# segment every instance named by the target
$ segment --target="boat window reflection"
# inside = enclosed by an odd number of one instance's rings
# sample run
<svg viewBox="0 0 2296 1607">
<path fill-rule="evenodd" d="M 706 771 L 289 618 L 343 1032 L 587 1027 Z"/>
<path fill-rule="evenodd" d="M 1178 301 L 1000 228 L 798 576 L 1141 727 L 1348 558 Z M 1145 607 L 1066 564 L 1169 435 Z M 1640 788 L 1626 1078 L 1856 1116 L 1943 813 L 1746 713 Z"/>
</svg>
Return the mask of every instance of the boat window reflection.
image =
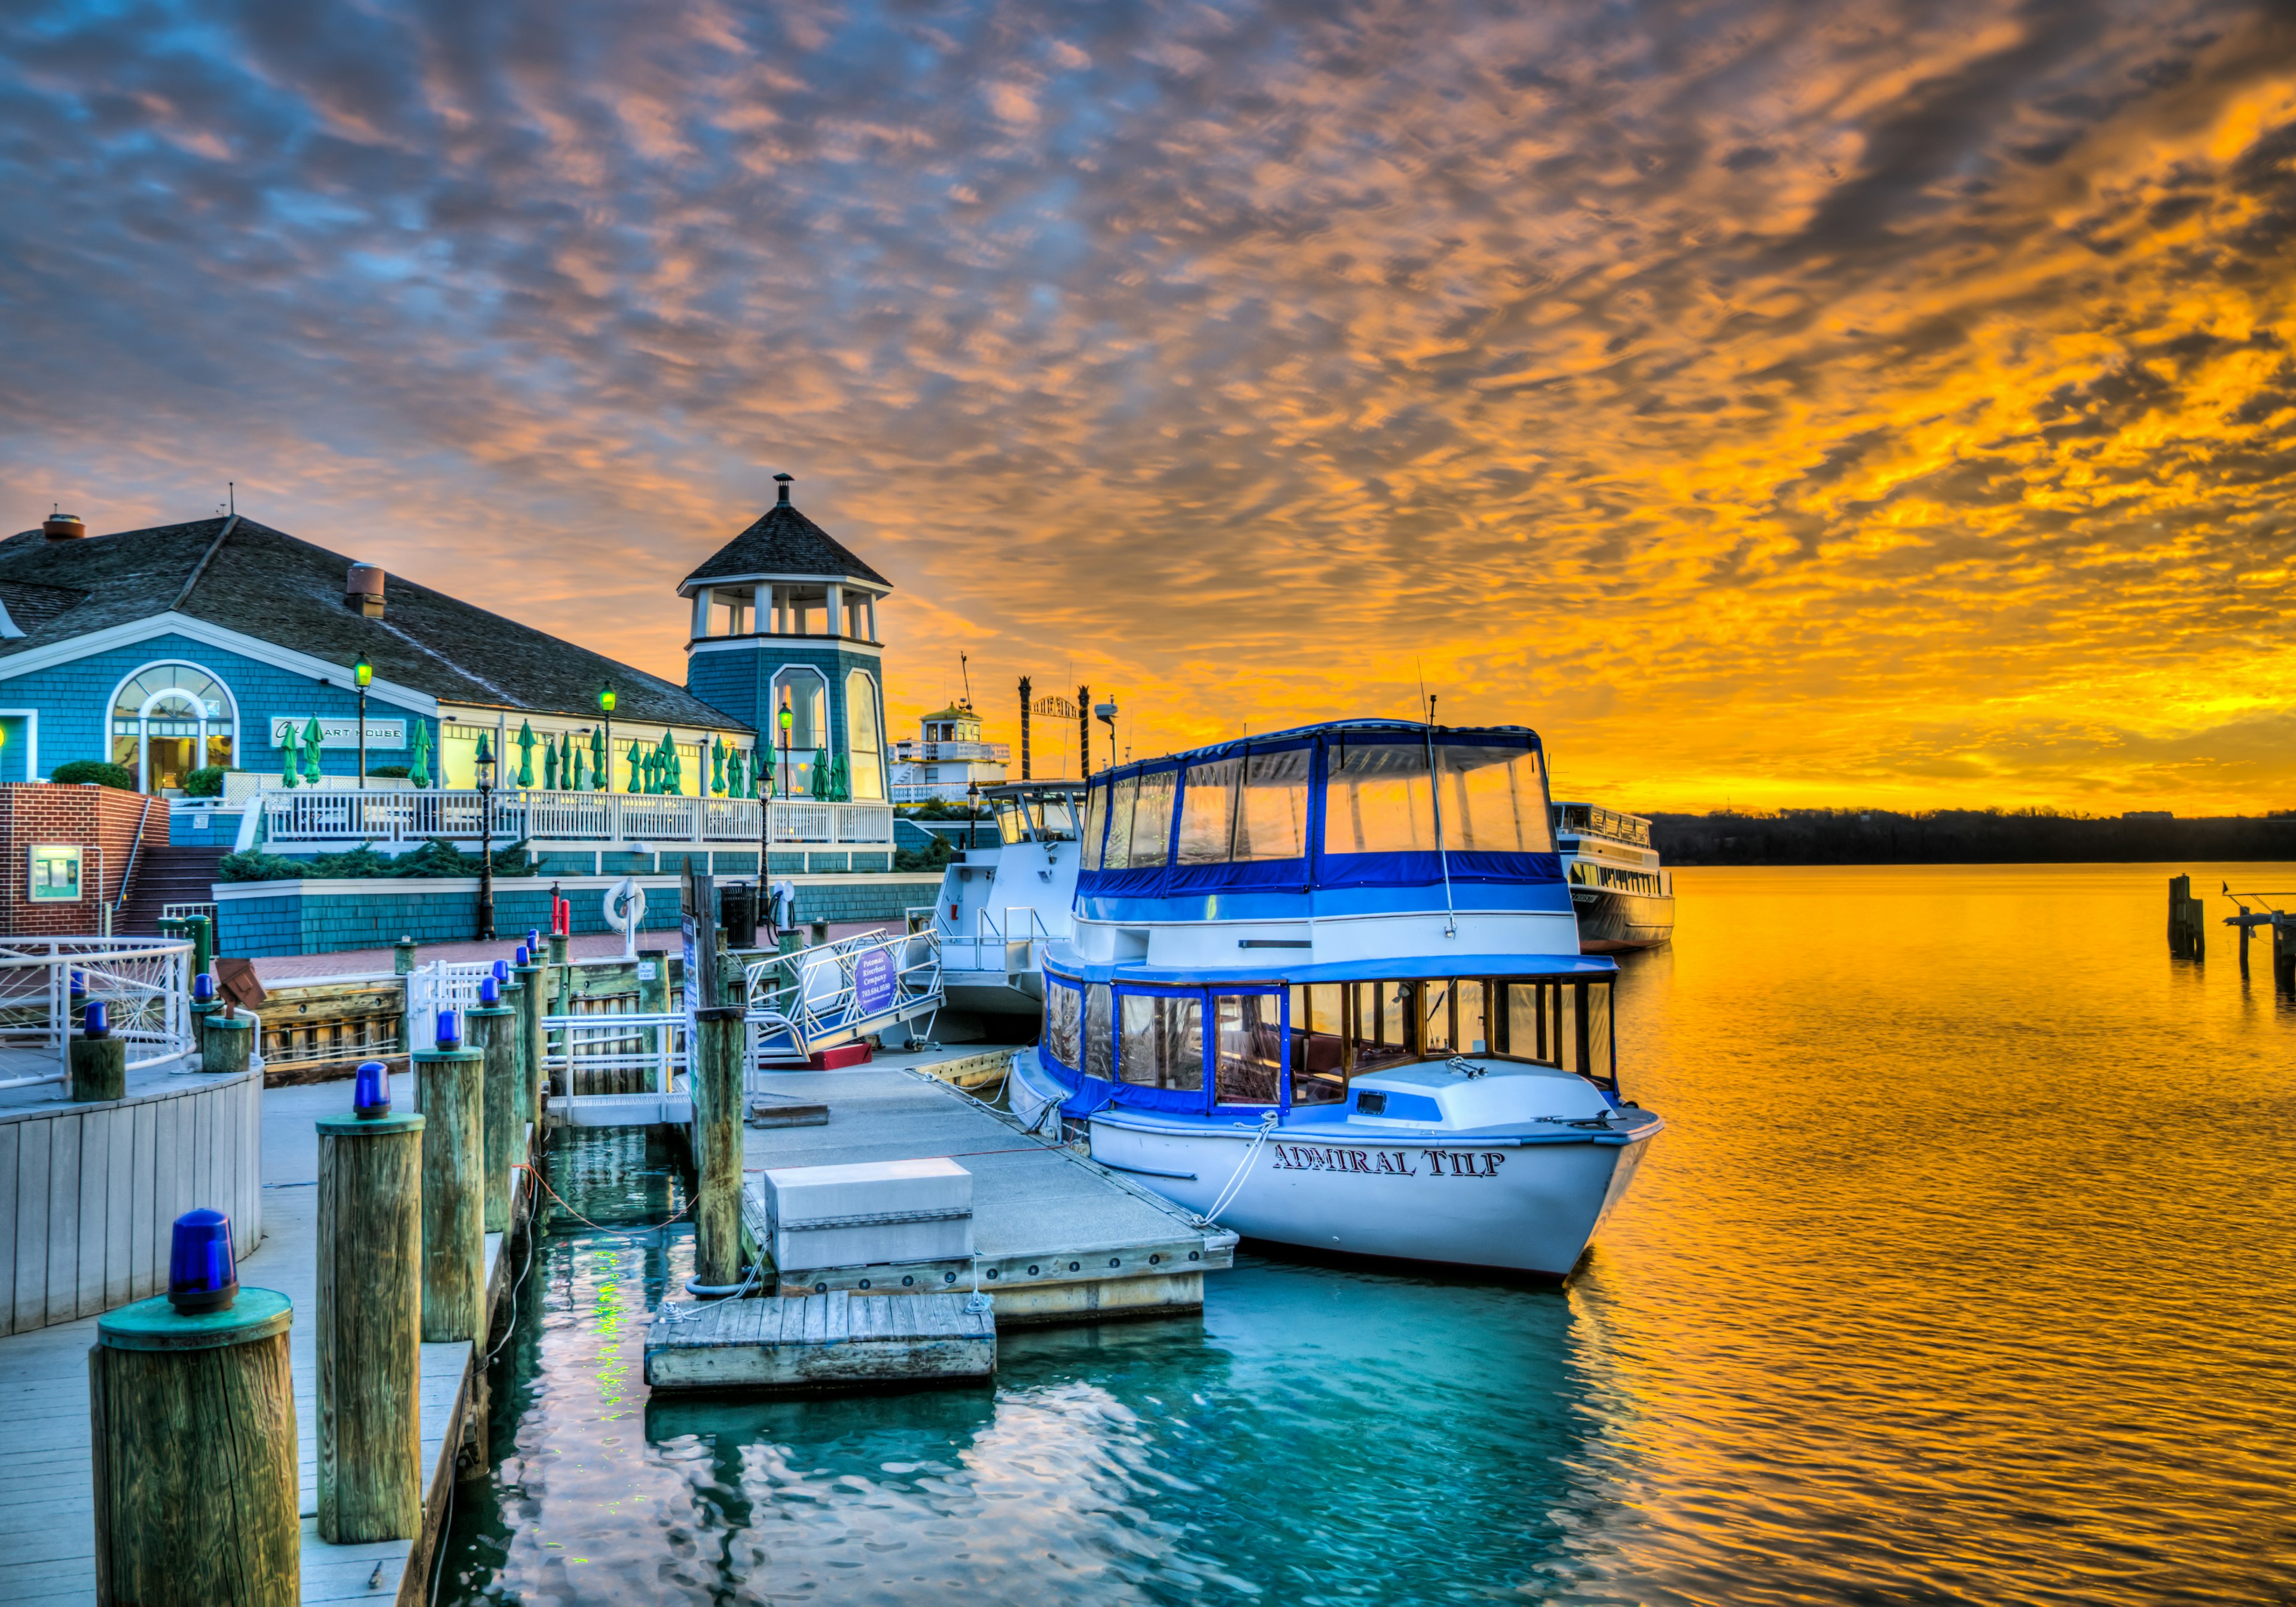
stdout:
<svg viewBox="0 0 2296 1607">
<path fill-rule="evenodd" d="M 1104 783 L 1094 784 L 1090 789 L 1086 813 L 1082 866 L 1085 871 L 1096 871 L 1103 868 L 1103 842 L 1106 833 L 1109 786 Z"/>
<path fill-rule="evenodd" d="M 1072 1070 L 1080 1067 L 1083 1004 L 1082 989 L 1047 980 L 1045 1043 L 1053 1058 L 1060 1064 Z"/>
<path fill-rule="evenodd" d="M 1130 857 L 1135 807 L 1140 786 L 1139 777 L 1124 778 L 1114 784 L 1110 802 L 1111 816 L 1103 862 L 1104 869 L 1114 870 L 1128 868 L 1133 862 Z"/>
<path fill-rule="evenodd" d="M 1346 1100 L 1348 1078 L 1341 1017 L 1346 989 L 1337 983 L 1292 988 L 1291 1103 L 1294 1105 L 1336 1103 Z"/>
<path fill-rule="evenodd" d="M 1278 1102 L 1278 1078 L 1281 1068 L 1282 1027 L 1279 996 L 1272 993 L 1214 995 L 1216 1034 L 1215 1098 L 1218 1103 L 1273 1105 Z"/>
<path fill-rule="evenodd" d="M 1235 791 L 1243 767 L 1239 759 L 1225 759 L 1190 767 L 1186 772 L 1178 840 L 1177 863 L 1184 865 L 1226 863 L 1229 860 L 1234 835 Z"/>
<path fill-rule="evenodd" d="M 1167 861 L 1177 771 L 1168 770 L 1139 776 L 1131 826 L 1128 865 L 1135 868 L 1161 866 Z"/>
<path fill-rule="evenodd" d="M 1307 854 L 1306 838 L 1311 750 L 1303 747 L 1273 752 L 1250 754 L 1247 761 L 1234 837 L 1234 859 L 1242 861 L 1298 858 Z"/>
<path fill-rule="evenodd" d="M 1437 846 L 1433 826 L 1433 799 L 1425 746 L 1415 743 L 1352 743 L 1332 750 L 1324 805 L 1324 852 L 1339 854 L 1433 851 Z"/>
<path fill-rule="evenodd" d="M 1108 1081 L 1114 1081 L 1111 987 L 1107 984 L 1088 984 L 1085 990 L 1086 997 L 1084 1032 L 1084 1071 L 1087 1076 Z"/>
<path fill-rule="evenodd" d="M 1436 748 L 1437 764 L 1442 784 L 1443 832 L 1447 847 L 1465 850 L 1546 853 L 1554 851 L 1539 753 L 1528 749 L 1442 744 Z"/>
<path fill-rule="evenodd" d="M 1200 996 L 1127 993 L 1120 996 L 1122 1034 L 1118 1051 L 1118 1072 L 1122 1080 L 1133 1085 L 1199 1093 L 1203 1086 L 1202 1004 Z"/>
</svg>

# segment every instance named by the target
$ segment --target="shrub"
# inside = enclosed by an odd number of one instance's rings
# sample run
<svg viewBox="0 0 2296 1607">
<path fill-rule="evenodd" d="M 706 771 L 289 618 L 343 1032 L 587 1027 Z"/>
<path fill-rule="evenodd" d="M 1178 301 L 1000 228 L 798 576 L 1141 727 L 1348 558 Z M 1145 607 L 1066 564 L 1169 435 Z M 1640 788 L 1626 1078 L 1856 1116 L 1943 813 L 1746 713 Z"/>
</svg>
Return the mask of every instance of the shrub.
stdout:
<svg viewBox="0 0 2296 1607">
<path fill-rule="evenodd" d="M 135 776 L 127 767 L 111 762 L 98 760 L 70 761 L 54 767 L 50 779 L 58 784 L 96 783 L 132 791 L 135 790 Z"/>
<path fill-rule="evenodd" d="M 208 766 L 191 771 L 183 777 L 182 791 L 187 798 L 216 798 L 223 794 L 226 767 L 217 766 Z"/>
<path fill-rule="evenodd" d="M 366 774 L 371 778 L 405 779 L 410 777 L 411 767 L 405 765 L 388 765 L 384 766 L 369 766 Z"/>
<path fill-rule="evenodd" d="M 382 855 L 367 844 L 341 853 L 318 856 L 308 860 L 288 858 L 258 849 L 227 855 L 220 861 L 217 880 L 234 882 L 289 880 L 477 876 L 483 862 L 480 855 L 462 853 L 446 840 L 437 839 L 396 858 Z M 494 873 L 499 876 L 533 875 L 536 867 L 521 841 L 494 852 Z"/>
<path fill-rule="evenodd" d="M 900 849 L 895 854 L 893 869 L 898 872 L 941 872 L 960 850 L 948 839 L 938 837 L 925 849 Z"/>
</svg>

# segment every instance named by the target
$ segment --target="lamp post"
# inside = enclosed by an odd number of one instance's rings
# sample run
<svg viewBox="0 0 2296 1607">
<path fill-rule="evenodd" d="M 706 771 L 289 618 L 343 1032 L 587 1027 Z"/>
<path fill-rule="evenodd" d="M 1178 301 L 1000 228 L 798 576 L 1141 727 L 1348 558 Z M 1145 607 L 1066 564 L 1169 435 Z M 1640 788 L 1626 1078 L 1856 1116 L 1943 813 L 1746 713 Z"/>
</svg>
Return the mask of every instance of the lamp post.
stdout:
<svg viewBox="0 0 2296 1607">
<path fill-rule="evenodd" d="M 613 791 L 611 774 L 614 751 L 612 742 L 611 727 L 611 715 L 616 706 L 617 699 L 615 688 L 608 682 L 598 693 L 598 703 L 604 723 L 606 774 L 599 779 L 599 786 L 610 794 Z"/>
<path fill-rule="evenodd" d="M 971 781 L 967 786 L 968 804 L 966 847 L 968 854 L 974 847 L 974 826 L 977 816 L 979 785 L 978 781 Z"/>
<path fill-rule="evenodd" d="M 782 705 L 777 717 L 782 751 L 782 783 L 780 790 L 780 796 L 790 796 L 790 747 L 793 721 L 793 709 L 791 705 L 790 689 L 784 687 Z"/>
<path fill-rule="evenodd" d="M 365 717 L 367 693 L 373 674 L 373 668 L 366 656 L 362 654 L 352 668 L 357 693 L 358 719 L 357 765 L 358 786 L 363 791 L 366 785 L 366 740 Z"/>
<path fill-rule="evenodd" d="M 488 747 L 487 734 L 480 732 L 474 758 L 475 784 L 480 797 L 481 835 L 481 862 L 478 939 L 483 942 L 496 938 L 491 858 L 491 797 L 496 783 L 496 758 Z"/>
</svg>

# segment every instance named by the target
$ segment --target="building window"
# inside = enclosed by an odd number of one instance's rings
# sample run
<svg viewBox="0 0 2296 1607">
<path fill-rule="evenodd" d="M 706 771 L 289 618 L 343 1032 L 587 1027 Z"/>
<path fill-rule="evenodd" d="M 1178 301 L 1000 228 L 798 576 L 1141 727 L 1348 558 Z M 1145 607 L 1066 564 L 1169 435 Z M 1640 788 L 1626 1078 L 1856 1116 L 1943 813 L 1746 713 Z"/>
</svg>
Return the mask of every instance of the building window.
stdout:
<svg viewBox="0 0 2296 1607">
<path fill-rule="evenodd" d="M 847 723 L 850 799 L 857 801 L 882 801 L 884 795 L 879 732 L 878 702 L 874 683 L 867 674 L 857 670 L 849 673 L 847 684 Z"/>
<path fill-rule="evenodd" d="M 785 667 L 775 676 L 769 725 L 773 746 L 774 776 L 778 796 L 808 796 L 813 790 L 813 759 L 817 750 L 828 760 L 829 730 L 826 680 L 820 672 L 805 667 Z M 785 700 L 793 717 L 785 737 L 779 721 Z M 788 750 L 785 765 L 782 750 Z"/>
<path fill-rule="evenodd" d="M 121 685 L 112 699 L 111 726 L 112 759 L 135 774 L 140 789 L 148 792 L 179 787 L 189 772 L 208 766 L 234 767 L 237 714 L 227 687 L 209 672 L 187 663 L 163 663 L 144 668 Z"/>
</svg>

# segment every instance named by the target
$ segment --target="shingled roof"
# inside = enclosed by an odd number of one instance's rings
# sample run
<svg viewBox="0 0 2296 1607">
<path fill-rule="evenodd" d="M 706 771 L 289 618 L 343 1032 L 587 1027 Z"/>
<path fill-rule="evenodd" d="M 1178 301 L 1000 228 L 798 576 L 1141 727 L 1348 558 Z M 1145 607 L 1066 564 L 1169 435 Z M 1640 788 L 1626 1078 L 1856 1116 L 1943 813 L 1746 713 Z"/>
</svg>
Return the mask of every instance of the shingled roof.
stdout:
<svg viewBox="0 0 2296 1607">
<path fill-rule="evenodd" d="M 780 502 L 693 572 L 681 584 L 681 590 L 698 584 L 767 576 L 799 576 L 859 579 L 890 589 L 891 583 L 789 503 L 786 485 L 783 486 Z"/>
<path fill-rule="evenodd" d="M 0 668 L 13 655 L 172 611 L 300 653 L 348 666 L 364 653 L 381 678 L 455 704 L 581 717 L 595 715 L 597 691 L 610 680 L 618 691 L 615 720 L 745 731 L 750 727 L 665 680 L 399 577 L 389 577 L 384 616 L 371 619 L 344 605 L 347 558 L 241 515 L 234 522 L 221 517 L 67 541 L 48 541 L 35 529 L 0 541 L 0 594 L 24 635 L 0 641 Z"/>
</svg>

